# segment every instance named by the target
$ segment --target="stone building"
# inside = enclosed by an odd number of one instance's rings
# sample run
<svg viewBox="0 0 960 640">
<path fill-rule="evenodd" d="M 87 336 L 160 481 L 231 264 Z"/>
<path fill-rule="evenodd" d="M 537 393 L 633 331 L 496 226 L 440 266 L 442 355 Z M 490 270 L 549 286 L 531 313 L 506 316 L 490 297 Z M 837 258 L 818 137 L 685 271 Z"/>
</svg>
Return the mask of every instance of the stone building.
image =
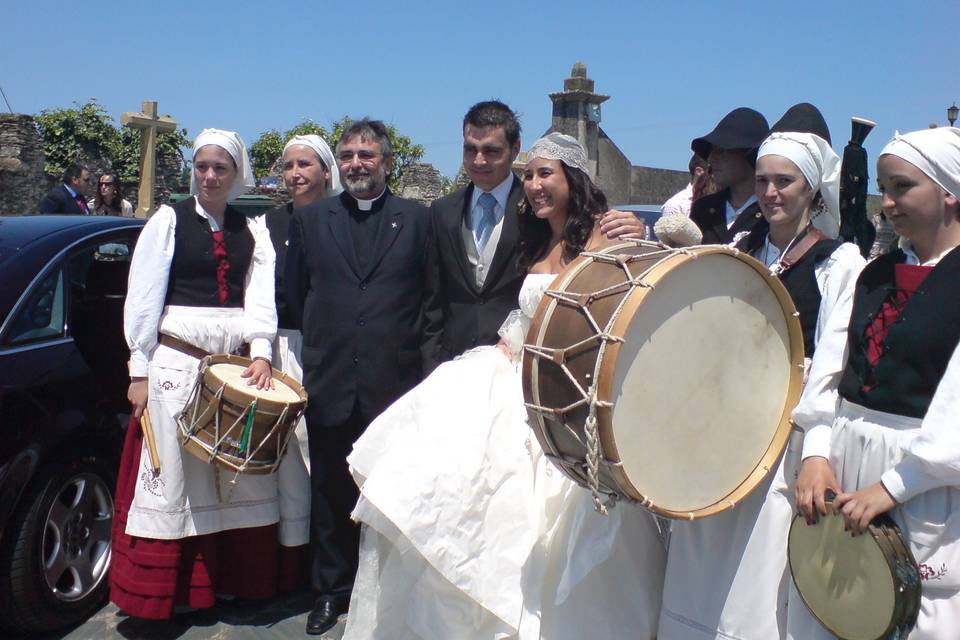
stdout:
<svg viewBox="0 0 960 640">
<path fill-rule="evenodd" d="M 689 174 L 684 171 L 634 166 L 616 144 L 601 127 L 601 106 L 610 96 L 595 93 L 595 82 L 587 76 L 586 66 L 580 61 L 573 65 L 570 77 L 564 80 L 563 90 L 549 95 L 553 105 L 551 126 L 545 133 L 557 131 L 577 138 L 587 151 L 591 176 L 606 195 L 611 205 L 634 204 L 661 204 L 689 183 Z"/>
<path fill-rule="evenodd" d="M 405 168 L 400 181 L 399 196 L 403 198 L 411 199 L 426 205 L 444 195 L 447 185 L 447 181 L 433 165 L 428 163 L 414 163 Z"/>
<path fill-rule="evenodd" d="M 48 179 L 44 171 L 45 159 L 42 140 L 33 117 L 25 114 L 0 114 L 0 215 L 20 215 L 33 213 L 36 206 L 53 183 Z"/>
</svg>

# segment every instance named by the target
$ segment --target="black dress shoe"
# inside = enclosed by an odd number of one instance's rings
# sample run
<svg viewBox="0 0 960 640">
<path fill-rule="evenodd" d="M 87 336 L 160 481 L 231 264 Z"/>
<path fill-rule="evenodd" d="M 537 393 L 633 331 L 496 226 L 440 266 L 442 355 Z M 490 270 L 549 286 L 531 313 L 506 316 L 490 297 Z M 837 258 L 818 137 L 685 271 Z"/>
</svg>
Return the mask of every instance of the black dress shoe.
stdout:
<svg viewBox="0 0 960 640">
<path fill-rule="evenodd" d="M 306 633 L 309 635 L 321 635 L 335 626 L 338 620 L 340 614 L 344 612 L 342 607 L 338 606 L 336 601 L 328 596 L 320 596 L 316 601 L 315 606 L 308 615 L 306 625 Z"/>
</svg>

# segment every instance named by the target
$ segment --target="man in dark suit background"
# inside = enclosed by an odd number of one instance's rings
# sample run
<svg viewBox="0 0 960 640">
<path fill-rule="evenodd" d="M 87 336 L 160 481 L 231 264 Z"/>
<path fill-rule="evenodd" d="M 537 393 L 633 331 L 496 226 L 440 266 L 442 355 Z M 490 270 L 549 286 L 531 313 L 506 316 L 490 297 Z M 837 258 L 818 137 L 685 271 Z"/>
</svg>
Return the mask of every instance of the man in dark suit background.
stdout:
<svg viewBox="0 0 960 640">
<path fill-rule="evenodd" d="M 430 369 L 472 347 L 495 344 L 499 339 L 498 330 L 509 312 L 518 307 L 518 296 L 524 275 L 516 266 L 518 235 L 517 209 L 523 197 L 522 181 L 513 175 L 512 166 L 520 150 L 521 127 L 515 114 L 502 102 L 492 100 L 477 103 L 470 108 L 463 119 L 463 168 L 472 181 L 467 187 L 433 202 L 429 210 L 436 240 L 430 260 L 430 290 L 436 297 L 436 307 L 442 311 L 442 330 L 435 340 L 437 347 L 429 364 Z M 610 238 L 629 235 L 643 237 L 645 225 L 629 212 L 609 211 L 601 220 L 601 230 Z"/>
<path fill-rule="evenodd" d="M 77 163 L 73 163 L 67 167 L 62 176 L 62 182 L 44 196 L 37 207 L 38 213 L 47 214 L 68 214 L 89 215 L 89 210 L 85 200 L 93 180 L 92 175 L 84 165 Z"/>
<path fill-rule="evenodd" d="M 303 383 L 310 397 L 307 413 L 311 470 L 311 543 L 313 554 L 312 583 L 318 599 L 307 621 L 307 633 L 318 635 L 335 625 L 338 615 L 347 609 L 358 560 L 359 529 L 349 517 L 359 495 L 345 463 L 353 443 L 380 412 L 421 380 L 426 343 L 435 333 L 436 314 L 426 308 L 426 263 L 431 239 L 428 211 L 420 204 L 394 196 L 385 185 L 395 163 L 388 132 L 382 122 L 365 119 L 352 123 L 344 132 L 335 154 L 345 192 L 336 197 L 323 199 L 295 211 L 291 222 L 285 275 L 287 300 L 292 319 L 300 320 L 303 336 Z"/>
<path fill-rule="evenodd" d="M 699 227 L 703 234 L 702 244 L 727 244 L 748 233 L 762 218 L 755 194 L 755 169 L 757 150 L 769 133 L 768 123 L 762 114 L 750 108 L 740 107 L 728 113 L 709 134 L 692 141 L 691 146 L 694 153 L 706 159 L 715 182 L 720 189 L 717 193 L 697 199 L 691 206 L 690 219 Z"/>
</svg>

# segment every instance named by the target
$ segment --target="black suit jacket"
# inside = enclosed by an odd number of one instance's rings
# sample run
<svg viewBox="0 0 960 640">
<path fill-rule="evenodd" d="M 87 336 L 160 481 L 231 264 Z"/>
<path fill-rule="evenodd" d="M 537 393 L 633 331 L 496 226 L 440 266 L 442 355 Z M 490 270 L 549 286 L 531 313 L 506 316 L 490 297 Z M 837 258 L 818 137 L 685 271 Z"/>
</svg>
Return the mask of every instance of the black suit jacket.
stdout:
<svg viewBox="0 0 960 640">
<path fill-rule="evenodd" d="M 478 288 L 466 254 L 461 228 L 475 187 L 471 185 L 432 203 L 430 213 L 436 239 L 430 261 L 432 291 L 436 297 L 435 307 L 442 312 L 441 328 L 430 369 L 476 345 L 492 345 L 499 340 L 498 331 L 508 313 L 518 307 L 518 294 L 525 274 L 517 269 L 518 226 L 517 209 L 523 195 L 522 182 L 514 176 L 506 207 L 498 244 L 482 289 Z"/>
<path fill-rule="evenodd" d="M 304 385 L 309 395 L 307 416 L 310 429 L 335 426 L 346 422 L 357 403 L 362 415 L 371 418 L 382 412 L 387 406 L 422 379 L 423 352 L 432 350 L 427 345 L 435 330 L 431 327 L 426 305 L 426 264 L 430 240 L 428 212 L 423 205 L 396 197 L 386 191 L 377 238 L 366 269 L 360 270 L 352 238 L 348 194 L 325 199 L 294 211 L 290 227 L 285 272 L 285 290 L 290 317 L 299 322 L 303 335 Z"/>
<path fill-rule="evenodd" d="M 38 212 L 44 214 L 70 214 L 85 215 L 89 212 L 80 207 L 72 195 L 71 196 L 65 185 L 61 183 L 55 187 L 43 197 L 38 206 Z"/>
<path fill-rule="evenodd" d="M 738 215 L 732 226 L 728 230 L 726 222 L 726 204 L 729 198 L 729 190 L 725 190 L 697 199 L 691 207 L 690 219 L 695 222 L 703 234 L 702 244 L 729 244 L 737 233 L 751 231 L 755 224 L 764 219 L 757 203 L 753 203 Z"/>
</svg>

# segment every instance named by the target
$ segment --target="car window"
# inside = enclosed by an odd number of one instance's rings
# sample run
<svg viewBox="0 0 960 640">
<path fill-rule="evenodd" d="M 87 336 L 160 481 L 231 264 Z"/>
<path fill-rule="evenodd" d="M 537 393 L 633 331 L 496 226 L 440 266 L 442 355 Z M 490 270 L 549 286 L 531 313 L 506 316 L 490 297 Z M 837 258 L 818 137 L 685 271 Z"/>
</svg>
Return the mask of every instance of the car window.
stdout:
<svg viewBox="0 0 960 640">
<path fill-rule="evenodd" d="M 65 328 L 64 324 L 64 281 L 62 269 L 58 268 L 46 276 L 35 287 L 24 305 L 18 310 L 4 343 L 7 346 L 19 345 L 40 340 L 63 336 Z"/>
</svg>

